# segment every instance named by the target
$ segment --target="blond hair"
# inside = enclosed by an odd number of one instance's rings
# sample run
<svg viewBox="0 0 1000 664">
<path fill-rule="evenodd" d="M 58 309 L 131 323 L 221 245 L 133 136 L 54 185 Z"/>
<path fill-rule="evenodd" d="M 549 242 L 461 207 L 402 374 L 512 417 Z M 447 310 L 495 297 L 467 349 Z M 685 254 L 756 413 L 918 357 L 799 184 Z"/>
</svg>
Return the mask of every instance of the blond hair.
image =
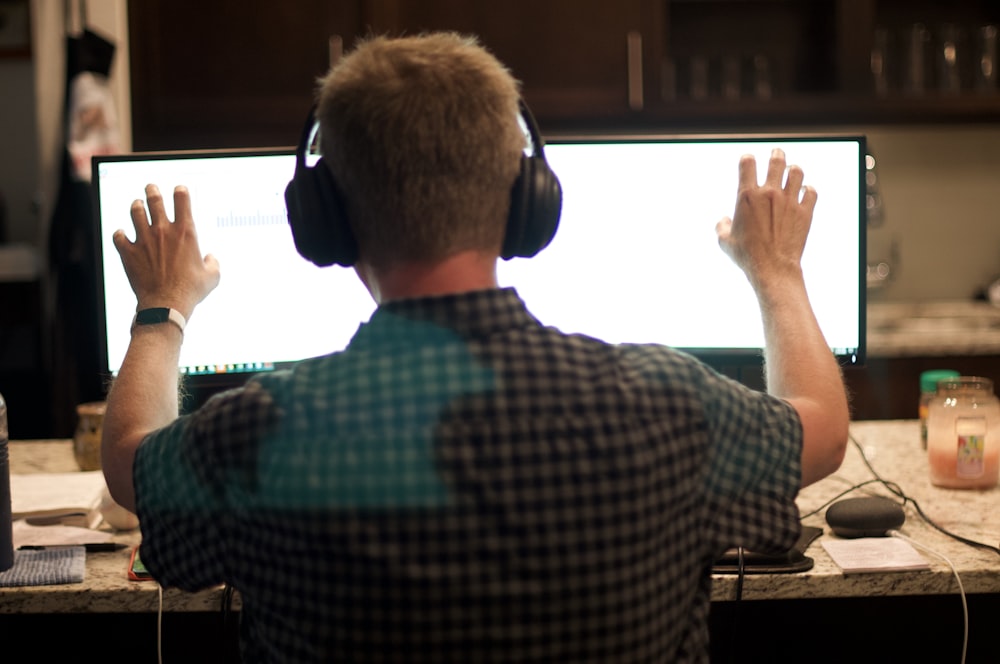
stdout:
<svg viewBox="0 0 1000 664">
<path fill-rule="evenodd" d="M 436 261 L 463 250 L 499 251 L 510 205 L 510 194 L 527 140 L 518 120 L 519 88 L 511 73 L 473 37 L 441 31 L 396 39 L 378 36 L 365 39 L 320 80 L 317 115 L 320 123 L 322 155 L 345 199 L 348 216 L 363 258 L 377 268 L 401 261 Z"/>
</svg>

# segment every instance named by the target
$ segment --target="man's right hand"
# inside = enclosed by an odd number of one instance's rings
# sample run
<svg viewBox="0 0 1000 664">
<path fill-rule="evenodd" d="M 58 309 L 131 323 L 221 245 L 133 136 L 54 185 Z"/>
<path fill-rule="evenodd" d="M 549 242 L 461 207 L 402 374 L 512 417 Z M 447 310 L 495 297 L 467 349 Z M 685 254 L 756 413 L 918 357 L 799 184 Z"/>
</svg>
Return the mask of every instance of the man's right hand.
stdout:
<svg viewBox="0 0 1000 664">
<path fill-rule="evenodd" d="M 803 172 L 795 165 L 787 169 L 784 152 L 776 149 L 772 153 L 764 183 L 758 186 L 755 159 L 744 155 L 739 164 L 739 189 L 733 219 L 725 218 L 716 225 L 720 245 L 745 273 L 755 291 L 761 311 L 765 340 L 767 391 L 789 403 L 798 413 L 803 429 L 801 468 L 803 487 L 839 469 L 846 451 L 849 423 L 847 396 L 840 370 L 818 324 L 808 298 L 801 262 L 818 195 L 811 187 L 803 187 Z"/>
<path fill-rule="evenodd" d="M 739 186 L 735 211 L 732 218 L 725 218 L 718 223 L 716 229 L 721 247 L 744 272 L 755 288 L 762 287 L 774 279 L 781 279 L 800 271 L 802 257 L 817 200 L 817 192 L 811 187 L 803 187 L 803 171 L 797 166 L 790 166 L 785 179 L 786 163 L 784 152 L 776 148 L 772 153 L 763 185 L 758 185 L 756 163 L 752 155 L 743 155 L 739 165 Z"/>
</svg>

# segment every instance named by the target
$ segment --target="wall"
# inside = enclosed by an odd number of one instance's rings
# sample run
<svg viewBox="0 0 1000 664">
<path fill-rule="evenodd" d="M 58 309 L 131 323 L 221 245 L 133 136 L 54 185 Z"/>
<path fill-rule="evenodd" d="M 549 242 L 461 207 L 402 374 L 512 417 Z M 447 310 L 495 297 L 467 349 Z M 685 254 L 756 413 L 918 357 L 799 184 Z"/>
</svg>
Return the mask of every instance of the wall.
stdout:
<svg viewBox="0 0 1000 664">
<path fill-rule="evenodd" d="M 58 172 L 64 143 L 63 120 L 65 73 L 65 36 L 68 30 L 76 35 L 81 25 L 79 13 L 64 14 L 66 3 L 49 0 L 31 0 L 32 57 L 0 59 L 0 88 L 2 95 L 0 106 L 0 188 L 7 200 L 8 212 L 9 240 L 44 247 L 47 241 L 47 227 L 58 186 Z M 127 57 L 128 47 L 126 0 L 86 0 L 87 23 L 91 29 L 116 44 L 117 49 L 110 76 L 110 83 L 118 109 L 124 145 L 130 146 L 131 131 Z"/>
<path fill-rule="evenodd" d="M 0 108 L 0 190 L 6 202 L 7 224 L 7 241 L 35 244 L 37 240 L 35 230 L 36 220 L 32 196 L 37 187 L 38 161 L 38 152 L 35 140 L 36 132 L 34 85 L 34 73 L 29 58 L 0 58 L 0 89 L 3 95 Z"/>
<path fill-rule="evenodd" d="M 66 349 L 71 332 L 51 323 L 56 319 L 54 279 L 47 268 L 50 222 L 59 188 L 60 168 L 65 150 L 64 104 L 67 33 L 79 35 L 83 25 L 80 9 L 85 3 L 88 28 L 117 45 L 109 81 L 120 121 L 122 144 L 129 149 L 131 133 L 126 0 L 30 0 L 31 57 L 0 58 L 0 188 L 8 202 L 8 241 L 35 250 L 35 260 L 39 265 L 37 280 L 5 285 L 3 305 L 18 309 L 0 317 L 4 352 L 0 362 L 0 387 L 11 409 L 11 436 L 32 437 L 69 436 L 76 418 L 74 408 L 80 400 L 75 387 L 77 380 Z M 29 265 L 20 249 L 0 255 L 19 257 L 17 265 Z M 17 271 L 24 273 L 31 268 L 23 267 Z"/>
<path fill-rule="evenodd" d="M 871 128 L 867 130 L 870 152 L 875 156 L 884 204 L 884 224 L 868 233 L 870 262 L 885 259 L 891 263 L 892 273 L 884 288 L 869 293 L 873 300 L 912 301 L 931 299 L 967 299 L 1000 274 L 1000 126 L 996 125 L 936 127 Z M 899 256 L 892 258 L 894 242 Z"/>
</svg>

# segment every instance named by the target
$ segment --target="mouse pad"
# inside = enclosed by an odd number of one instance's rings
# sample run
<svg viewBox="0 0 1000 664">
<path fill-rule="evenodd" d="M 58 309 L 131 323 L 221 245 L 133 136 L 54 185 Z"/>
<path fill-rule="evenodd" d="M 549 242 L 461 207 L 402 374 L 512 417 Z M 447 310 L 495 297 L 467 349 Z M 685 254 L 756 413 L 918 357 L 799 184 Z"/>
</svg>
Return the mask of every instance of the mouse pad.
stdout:
<svg viewBox="0 0 1000 664">
<path fill-rule="evenodd" d="M 745 550 L 743 554 L 743 574 L 756 574 L 793 573 L 806 571 L 814 567 L 814 560 L 804 554 L 809 545 L 824 532 L 821 527 L 803 526 L 800 536 L 795 545 L 787 551 L 779 554 L 765 554 Z M 726 551 L 713 565 L 712 574 L 740 574 L 739 553 L 735 547 Z"/>
</svg>

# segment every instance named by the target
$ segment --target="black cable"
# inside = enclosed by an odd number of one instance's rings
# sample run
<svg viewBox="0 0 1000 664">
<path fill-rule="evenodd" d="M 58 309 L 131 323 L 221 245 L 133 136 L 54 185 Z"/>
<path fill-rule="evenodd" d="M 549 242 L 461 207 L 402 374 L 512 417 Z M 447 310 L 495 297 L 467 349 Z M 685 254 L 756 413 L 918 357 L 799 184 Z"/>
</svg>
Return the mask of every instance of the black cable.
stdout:
<svg viewBox="0 0 1000 664">
<path fill-rule="evenodd" d="M 222 612 L 223 619 L 228 619 L 230 609 L 232 609 L 233 601 L 233 587 L 227 583 L 222 589 L 222 600 L 219 604 L 219 608 Z"/>
<path fill-rule="evenodd" d="M 729 661 L 733 662 L 737 652 L 737 648 L 732 647 L 732 643 L 739 643 L 742 637 L 740 624 L 742 607 L 742 592 L 745 569 L 744 547 L 740 546 L 737 549 L 737 584 L 735 601 L 736 603 L 733 609 L 731 628 L 732 638 L 730 641 Z"/>
<path fill-rule="evenodd" d="M 221 599 L 222 631 L 222 635 L 225 643 L 224 648 L 226 655 L 226 662 L 235 661 L 239 661 L 238 642 L 235 644 L 229 639 L 230 629 L 230 622 L 232 618 L 232 604 L 233 596 L 235 591 L 234 587 L 227 582 L 224 587 Z"/>
<path fill-rule="evenodd" d="M 228 625 L 231 613 L 232 600 L 234 591 L 234 588 L 227 582 L 224 587 L 221 599 L 221 612 L 224 624 L 224 625 Z"/>
<path fill-rule="evenodd" d="M 745 571 L 744 546 L 737 547 L 738 571 L 736 593 L 736 601 L 740 601 L 742 598 L 742 594 Z"/>
<path fill-rule="evenodd" d="M 873 479 L 858 483 L 853 485 L 838 494 L 810 512 L 801 515 L 800 519 L 804 519 L 817 514 L 830 505 L 838 500 L 842 497 L 869 484 L 878 483 L 886 486 L 887 481 L 880 479 Z"/>
<path fill-rule="evenodd" d="M 864 482 L 839 495 L 841 495 L 872 482 L 879 482 L 895 495 L 903 500 L 903 506 L 910 502 L 922 519 L 929 525 L 945 535 L 967 545 L 988 550 L 1000 555 L 1000 548 L 992 545 L 966 538 L 949 531 L 936 523 L 924 512 L 915 499 L 908 497 L 899 485 L 881 477 L 868 460 L 861 445 L 853 435 L 849 433 L 849 438 L 858 450 L 864 463 L 875 479 Z M 822 506 L 809 514 L 817 513 Z M 834 501 L 828 501 L 827 505 Z"/>
</svg>

